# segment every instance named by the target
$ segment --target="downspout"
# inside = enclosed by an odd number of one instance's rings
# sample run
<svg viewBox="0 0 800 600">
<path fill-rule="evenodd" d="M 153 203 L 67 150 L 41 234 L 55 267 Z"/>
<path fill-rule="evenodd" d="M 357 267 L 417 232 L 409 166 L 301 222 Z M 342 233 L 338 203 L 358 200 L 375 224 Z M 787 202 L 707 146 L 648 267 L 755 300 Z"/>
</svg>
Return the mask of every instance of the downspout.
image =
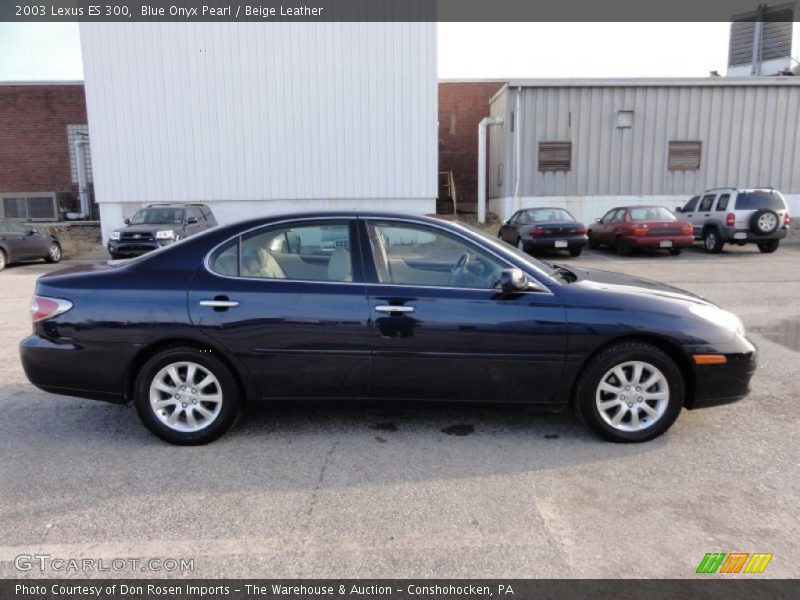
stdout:
<svg viewBox="0 0 800 600">
<path fill-rule="evenodd" d="M 480 121 L 478 128 L 478 223 L 485 223 L 486 217 L 486 136 L 487 126 L 492 125 L 498 125 L 503 123 L 503 118 L 499 117 L 486 117 Z"/>
<path fill-rule="evenodd" d="M 80 199 L 80 211 L 84 218 L 90 218 L 89 194 L 88 185 L 88 175 L 84 149 L 88 144 L 85 139 L 76 139 L 73 145 L 75 153 L 79 195 Z"/>
<path fill-rule="evenodd" d="M 514 127 L 515 141 L 515 187 L 514 185 L 515 211 L 520 208 L 519 192 L 521 172 L 520 166 L 521 144 L 521 112 L 520 107 L 521 87 L 518 87 L 515 102 Z"/>
</svg>

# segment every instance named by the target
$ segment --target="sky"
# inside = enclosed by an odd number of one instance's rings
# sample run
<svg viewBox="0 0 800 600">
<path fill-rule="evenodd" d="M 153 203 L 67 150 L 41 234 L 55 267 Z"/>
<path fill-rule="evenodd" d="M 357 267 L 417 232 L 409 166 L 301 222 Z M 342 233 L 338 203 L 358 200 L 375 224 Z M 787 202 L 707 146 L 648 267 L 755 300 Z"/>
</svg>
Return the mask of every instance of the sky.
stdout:
<svg viewBox="0 0 800 600">
<path fill-rule="evenodd" d="M 438 28 L 438 74 L 441 79 L 468 78 L 645 77 L 705 77 L 713 70 L 725 75 L 729 23 L 439 23 Z M 0 81 L 41 80 L 79 80 L 83 78 L 78 27 L 77 23 L 0 23 Z"/>
</svg>

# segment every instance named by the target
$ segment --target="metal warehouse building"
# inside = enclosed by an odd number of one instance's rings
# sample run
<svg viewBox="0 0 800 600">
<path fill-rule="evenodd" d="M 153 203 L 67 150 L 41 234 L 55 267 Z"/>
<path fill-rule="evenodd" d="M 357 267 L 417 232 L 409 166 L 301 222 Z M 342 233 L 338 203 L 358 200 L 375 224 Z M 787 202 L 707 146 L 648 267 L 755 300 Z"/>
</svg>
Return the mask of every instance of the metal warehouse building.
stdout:
<svg viewBox="0 0 800 600">
<path fill-rule="evenodd" d="M 437 190 L 437 96 L 435 23 L 300 23 L 81 23 L 81 34 L 96 199 L 99 204 L 104 237 L 142 206 L 152 202 L 182 201 L 207 202 L 222 223 L 258 215 L 317 208 L 386 208 L 413 213 L 434 213 Z"/>
<path fill-rule="evenodd" d="M 599 216 L 615 205 L 657 203 L 672 208 L 705 189 L 725 186 L 778 188 L 786 197 L 793 215 L 800 215 L 800 77 L 721 78 L 713 77 L 705 79 L 569 80 L 512 80 L 490 100 L 490 116 L 502 118 L 502 124 L 489 126 L 489 161 L 488 186 L 489 210 L 506 219 L 518 208 L 547 205 L 564 206 L 585 222 Z"/>
</svg>

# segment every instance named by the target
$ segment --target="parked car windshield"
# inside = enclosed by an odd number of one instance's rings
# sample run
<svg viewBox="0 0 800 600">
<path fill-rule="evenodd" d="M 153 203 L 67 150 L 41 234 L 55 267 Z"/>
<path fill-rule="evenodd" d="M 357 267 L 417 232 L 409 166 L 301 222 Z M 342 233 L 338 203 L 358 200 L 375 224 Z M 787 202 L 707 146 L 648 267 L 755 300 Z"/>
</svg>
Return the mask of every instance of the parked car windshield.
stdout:
<svg viewBox="0 0 800 600">
<path fill-rule="evenodd" d="M 131 225 L 171 224 L 182 224 L 184 220 L 184 210 L 181 208 L 174 209 L 168 208 L 162 208 L 154 209 L 143 209 L 137 212 L 131 220 Z"/>
<path fill-rule="evenodd" d="M 562 209 L 538 209 L 526 211 L 529 218 L 529 222 L 533 223 L 574 221 L 574 219 L 570 213 Z"/>
<path fill-rule="evenodd" d="M 676 220 L 676 217 L 666 209 L 662 207 L 643 207 L 639 208 L 634 208 L 630 209 L 630 217 L 632 221 L 639 221 L 662 220 L 667 221 Z"/>
<path fill-rule="evenodd" d="M 781 194 L 776 191 L 754 191 L 750 192 L 742 192 L 737 195 L 735 210 L 754 210 L 761 209 L 782 210 L 786 208 L 785 202 Z"/>
</svg>

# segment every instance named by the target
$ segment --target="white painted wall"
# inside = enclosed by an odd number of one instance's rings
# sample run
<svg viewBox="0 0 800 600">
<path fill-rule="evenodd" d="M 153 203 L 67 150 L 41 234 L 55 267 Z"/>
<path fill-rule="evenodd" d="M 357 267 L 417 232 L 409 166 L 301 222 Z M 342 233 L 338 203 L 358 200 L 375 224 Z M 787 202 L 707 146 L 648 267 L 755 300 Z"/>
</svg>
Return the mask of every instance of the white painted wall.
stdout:
<svg viewBox="0 0 800 600">
<path fill-rule="evenodd" d="M 437 189 L 437 99 L 435 23 L 81 23 L 81 35 L 96 197 L 100 205 L 104 237 L 138 207 L 151 202 L 185 201 L 209 203 L 221 223 L 290 209 L 369 208 L 421 213 L 434 212 Z"/>
</svg>

